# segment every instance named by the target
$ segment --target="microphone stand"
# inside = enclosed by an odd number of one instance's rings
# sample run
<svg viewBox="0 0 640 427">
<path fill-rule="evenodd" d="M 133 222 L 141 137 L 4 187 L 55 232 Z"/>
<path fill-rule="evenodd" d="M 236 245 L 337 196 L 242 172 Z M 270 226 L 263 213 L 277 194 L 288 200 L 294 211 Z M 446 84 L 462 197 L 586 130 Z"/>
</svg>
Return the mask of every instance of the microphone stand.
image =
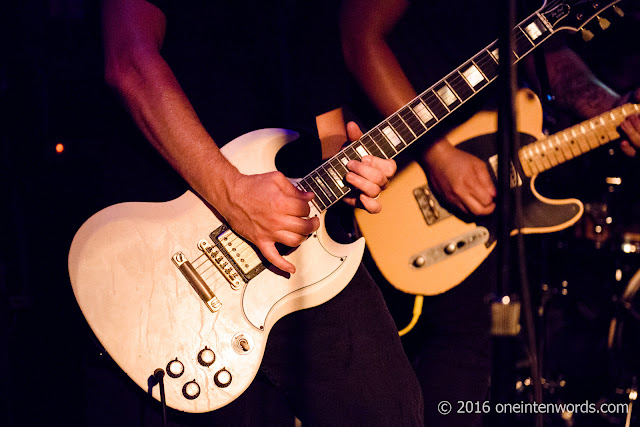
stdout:
<svg viewBox="0 0 640 427">
<path fill-rule="evenodd" d="M 504 0 L 500 13 L 499 54 L 498 116 L 497 147 L 498 151 L 497 224 L 497 278 L 495 286 L 495 292 L 491 301 L 491 347 L 492 360 L 490 389 L 492 405 L 492 411 L 489 418 L 489 426 L 504 425 L 514 425 L 513 414 L 509 411 L 496 411 L 497 405 L 514 402 L 514 393 L 516 380 L 515 353 L 519 330 L 520 306 L 519 300 L 510 288 L 511 278 L 510 234 L 513 222 L 510 195 L 512 147 L 516 137 L 516 125 L 514 99 L 516 82 L 512 55 L 513 49 L 513 28 L 515 24 L 515 0 Z"/>
<path fill-rule="evenodd" d="M 510 237 L 514 223 L 521 228 L 522 212 L 521 196 L 517 182 L 517 170 L 512 169 L 514 146 L 519 147 L 515 110 L 516 75 L 513 54 L 513 31 L 515 24 L 515 0 L 504 0 L 501 10 L 500 23 L 499 51 L 498 120 L 497 143 L 498 147 L 497 230 L 497 278 L 495 292 L 491 301 L 491 325 L 492 347 L 491 385 L 490 391 L 493 409 L 489 416 L 490 426 L 509 425 L 515 424 L 513 411 L 506 410 L 501 413 L 496 412 L 496 404 L 515 403 L 516 362 L 520 324 L 520 300 L 524 302 L 534 395 L 535 403 L 543 403 L 535 338 L 535 333 L 524 256 L 524 244 L 522 233 L 518 233 L 518 263 L 521 275 L 522 294 L 520 298 L 511 286 L 514 282 L 511 272 L 512 263 Z M 514 175 L 516 214 L 517 222 L 512 221 L 513 215 L 511 194 L 512 170 Z M 542 412 L 537 411 L 535 418 L 536 426 L 541 427 L 543 423 Z"/>
</svg>

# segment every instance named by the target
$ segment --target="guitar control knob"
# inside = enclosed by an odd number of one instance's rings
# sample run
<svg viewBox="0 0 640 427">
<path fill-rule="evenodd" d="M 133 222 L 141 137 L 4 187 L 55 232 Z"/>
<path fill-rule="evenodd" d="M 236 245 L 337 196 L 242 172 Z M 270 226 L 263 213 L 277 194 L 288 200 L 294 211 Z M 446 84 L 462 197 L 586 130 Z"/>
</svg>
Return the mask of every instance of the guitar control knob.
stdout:
<svg viewBox="0 0 640 427">
<path fill-rule="evenodd" d="M 413 260 L 412 265 L 417 268 L 418 268 L 422 267 L 425 263 L 426 261 L 424 257 L 422 256 L 418 256 Z"/>
<path fill-rule="evenodd" d="M 200 387 L 195 380 L 185 383 L 182 389 L 183 396 L 187 399 L 192 400 L 197 398 L 200 394 Z"/>
<path fill-rule="evenodd" d="M 177 378 L 181 376 L 184 372 L 184 365 L 176 358 L 168 363 L 166 367 L 166 371 L 169 377 L 173 378 Z"/>
<path fill-rule="evenodd" d="M 232 380 L 232 376 L 230 372 L 225 368 L 223 368 L 217 372 L 214 376 L 214 381 L 217 386 L 221 388 L 225 388 L 225 387 L 229 386 Z"/>
<path fill-rule="evenodd" d="M 444 252 L 447 254 L 452 254 L 456 251 L 457 247 L 458 246 L 454 243 L 451 243 L 446 246 L 445 245 Z"/>
<path fill-rule="evenodd" d="M 215 361 L 216 357 L 214 352 L 209 348 L 205 346 L 205 348 L 201 350 L 198 354 L 197 359 L 199 364 L 205 367 L 208 367 L 212 365 Z"/>
</svg>

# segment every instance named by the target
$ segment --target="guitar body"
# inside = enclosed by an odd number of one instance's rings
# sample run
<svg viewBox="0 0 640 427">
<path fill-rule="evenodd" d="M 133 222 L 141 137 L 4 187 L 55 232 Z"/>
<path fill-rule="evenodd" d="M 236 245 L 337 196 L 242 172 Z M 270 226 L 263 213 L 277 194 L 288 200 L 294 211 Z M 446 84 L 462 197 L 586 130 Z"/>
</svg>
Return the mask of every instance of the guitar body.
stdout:
<svg viewBox="0 0 640 427">
<path fill-rule="evenodd" d="M 90 218 L 75 235 L 69 254 L 69 271 L 74 294 L 87 321 L 98 339 L 117 364 L 141 387 L 160 400 L 159 388 L 152 379 L 153 371 L 161 367 L 168 375 L 164 377 L 167 406 L 189 412 L 206 412 L 224 406 L 240 395 L 251 383 L 260 366 L 269 332 L 277 320 L 289 313 L 321 304 L 335 296 L 347 285 L 359 266 L 364 249 L 363 239 L 348 245 L 338 244 L 329 238 L 324 228 L 324 214 L 319 214 L 313 207 L 311 215 L 318 214 L 321 220 L 321 228 L 293 252 L 284 256 L 298 268 L 294 276 L 264 265 L 250 246 L 227 229 L 217 214 L 191 191 L 174 200 L 162 203 L 123 203 L 106 208 Z M 222 149 L 224 155 L 246 175 L 275 171 L 275 155 L 282 146 L 296 138 L 298 134 L 280 129 L 262 129 L 237 138 Z M 230 269 L 236 249 L 254 260 L 245 282 L 237 274 L 225 275 Z M 221 305 L 209 304 L 195 290 L 203 285 Z M 210 259 L 198 244 L 202 241 L 217 252 Z M 226 237 L 234 241 L 232 249 L 225 253 Z M 236 267 L 244 262 L 235 258 Z"/>
<path fill-rule="evenodd" d="M 414 161 L 398 172 L 380 198 L 383 208 L 381 213 L 372 215 L 362 210 L 356 210 L 356 220 L 374 261 L 385 278 L 396 288 L 406 293 L 426 295 L 440 294 L 456 286 L 472 273 L 488 256 L 496 245 L 494 216 L 464 220 L 447 211 L 435 198 L 428 186 L 427 177 L 419 164 Z M 514 165 L 521 179 L 524 216 L 523 233 L 548 233 L 566 228 L 577 222 L 583 211 L 583 205 L 578 199 L 552 200 L 543 197 L 535 189 L 535 175 L 530 179 L 524 175 L 519 165 Z M 497 113 L 484 111 L 477 114 L 445 136 L 454 145 L 486 161 L 495 154 L 495 133 L 497 129 Z M 519 90 L 515 100 L 518 131 L 531 141 L 542 138 L 542 110 L 538 98 L 529 90 Z M 438 219 L 428 214 L 434 210 L 438 210 Z M 435 206 L 431 211 L 427 205 L 430 199 Z"/>
</svg>

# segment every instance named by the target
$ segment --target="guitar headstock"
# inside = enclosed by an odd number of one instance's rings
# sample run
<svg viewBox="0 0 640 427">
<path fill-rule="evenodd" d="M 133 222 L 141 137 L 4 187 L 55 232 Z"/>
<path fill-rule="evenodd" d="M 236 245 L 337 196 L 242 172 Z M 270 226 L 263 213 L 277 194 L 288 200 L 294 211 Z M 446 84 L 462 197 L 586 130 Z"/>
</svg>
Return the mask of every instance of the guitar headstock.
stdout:
<svg viewBox="0 0 640 427">
<path fill-rule="evenodd" d="M 590 29 L 586 28 L 587 24 L 603 30 L 607 29 L 610 24 L 611 19 L 618 17 L 622 17 L 624 13 L 617 4 L 622 0 L 547 0 L 538 13 L 545 17 L 551 27 L 553 32 L 561 30 L 567 30 L 575 32 L 581 31 L 584 39 L 587 40 L 593 37 L 593 33 Z"/>
</svg>

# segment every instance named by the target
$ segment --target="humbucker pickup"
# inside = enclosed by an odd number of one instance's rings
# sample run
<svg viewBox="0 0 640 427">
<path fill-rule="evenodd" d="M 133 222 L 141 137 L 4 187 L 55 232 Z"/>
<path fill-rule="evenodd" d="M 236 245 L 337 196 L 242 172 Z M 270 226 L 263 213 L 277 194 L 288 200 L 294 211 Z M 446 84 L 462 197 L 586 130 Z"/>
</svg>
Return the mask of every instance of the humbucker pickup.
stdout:
<svg viewBox="0 0 640 427">
<path fill-rule="evenodd" d="M 211 240 L 231 264 L 244 281 L 246 283 L 263 271 L 265 267 L 259 255 L 249 243 L 237 235 L 227 225 L 223 225 L 210 234 Z"/>
</svg>

